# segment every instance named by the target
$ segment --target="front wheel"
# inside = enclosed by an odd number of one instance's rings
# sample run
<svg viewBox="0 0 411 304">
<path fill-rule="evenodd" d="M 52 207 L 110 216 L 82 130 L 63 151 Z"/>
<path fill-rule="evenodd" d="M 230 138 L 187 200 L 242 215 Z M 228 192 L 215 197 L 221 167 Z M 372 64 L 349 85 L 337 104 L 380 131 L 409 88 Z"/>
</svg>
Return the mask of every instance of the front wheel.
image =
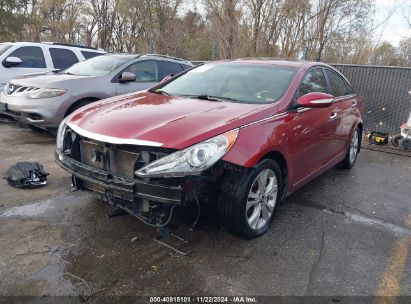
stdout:
<svg viewBox="0 0 411 304">
<path fill-rule="evenodd" d="M 75 111 L 93 102 L 97 101 L 97 99 L 87 98 L 78 101 L 71 105 L 70 108 L 66 111 L 65 116 L 66 117 Z"/>
<path fill-rule="evenodd" d="M 361 138 L 360 129 L 357 127 L 354 131 L 351 137 L 350 145 L 346 153 L 344 160 L 340 163 L 339 167 L 343 169 L 351 169 L 354 165 L 361 147 Z"/>
<path fill-rule="evenodd" d="M 225 178 L 222 184 L 221 194 L 219 204 L 220 217 L 225 228 L 234 234 L 242 237 L 248 239 L 254 238 L 262 235 L 269 229 L 273 220 L 275 212 L 282 198 L 283 184 L 282 171 L 276 162 L 271 159 L 265 159 L 249 171 L 248 174 L 231 174 Z"/>
</svg>

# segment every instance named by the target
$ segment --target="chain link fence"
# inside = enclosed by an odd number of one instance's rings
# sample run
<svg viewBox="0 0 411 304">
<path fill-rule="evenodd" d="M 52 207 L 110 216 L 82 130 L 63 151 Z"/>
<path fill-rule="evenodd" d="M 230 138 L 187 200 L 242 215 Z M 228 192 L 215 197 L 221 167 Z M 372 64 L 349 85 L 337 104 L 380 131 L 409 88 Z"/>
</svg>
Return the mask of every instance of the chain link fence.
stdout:
<svg viewBox="0 0 411 304">
<path fill-rule="evenodd" d="M 364 128 L 367 133 L 374 131 L 386 132 L 392 135 L 400 132 L 400 125 L 408 120 L 411 110 L 411 97 L 409 92 L 411 92 L 411 68 L 399 67 L 377 66 L 355 65 L 333 64 L 331 65 L 343 73 L 351 83 L 358 94 L 364 98 L 365 102 L 365 107 Z"/>
</svg>

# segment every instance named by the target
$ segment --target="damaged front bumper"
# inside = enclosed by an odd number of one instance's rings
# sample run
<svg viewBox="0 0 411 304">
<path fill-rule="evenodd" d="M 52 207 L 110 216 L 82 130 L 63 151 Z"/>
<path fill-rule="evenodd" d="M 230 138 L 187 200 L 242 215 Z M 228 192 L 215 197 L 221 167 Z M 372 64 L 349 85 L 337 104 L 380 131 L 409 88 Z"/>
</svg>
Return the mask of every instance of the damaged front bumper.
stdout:
<svg viewBox="0 0 411 304">
<path fill-rule="evenodd" d="M 109 194 L 113 191 L 119 192 L 127 194 L 126 197 L 132 198 L 132 202 L 139 202 L 142 200 L 146 200 L 163 204 L 176 205 L 181 205 L 184 200 L 183 188 L 180 186 L 166 186 L 158 183 L 154 183 L 143 180 L 135 179 L 131 180 L 115 176 L 105 171 L 85 164 L 63 154 L 60 150 L 56 150 L 55 153 L 57 163 L 64 169 L 73 175 L 74 179 L 81 183 L 74 183 L 74 185 L 78 190 L 83 188 L 82 182 L 86 181 L 100 186 L 100 189 L 104 189 L 104 194 Z"/>
</svg>

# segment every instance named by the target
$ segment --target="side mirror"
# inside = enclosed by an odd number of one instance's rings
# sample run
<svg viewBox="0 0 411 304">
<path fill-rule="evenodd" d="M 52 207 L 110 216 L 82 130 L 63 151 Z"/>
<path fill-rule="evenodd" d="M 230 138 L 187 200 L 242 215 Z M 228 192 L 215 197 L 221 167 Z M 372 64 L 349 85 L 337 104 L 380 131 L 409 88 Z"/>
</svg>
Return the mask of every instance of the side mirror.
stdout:
<svg viewBox="0 0 411 304">
<path fill-rule="evenodd" d="M 132 82 L 136 80 L 136 75 L 132 73 L 128 72 L 123 72 L 120 77 L 119 81 L 123 83 L 126 82 Z"/>
<path fill-rule="evenodd" d="M 175 75 L 172 74 L 168 75 L 161 80 L 160 84 L 164 83 L 168 81 L 172 78 L 173 78 L 173 76 Z"/>
<path fill-rule="evenodd" d="M 3 62 L 3 66 L 7 68 L 14 67 L 16 67 L 22 64 L 23 63 L 21 59 L 17 57 L 7 57 Z"/>
<path fill-rule="evenodd" d="M 310 108 L 324 108 L 330 106 L 334 100 L 334 96 L 333 96 L 329 94 L 318 92 L 312 92 L 299 97 L 297 100 L 297 104 L 301 106 L 301 107 Z"/>
</svg>

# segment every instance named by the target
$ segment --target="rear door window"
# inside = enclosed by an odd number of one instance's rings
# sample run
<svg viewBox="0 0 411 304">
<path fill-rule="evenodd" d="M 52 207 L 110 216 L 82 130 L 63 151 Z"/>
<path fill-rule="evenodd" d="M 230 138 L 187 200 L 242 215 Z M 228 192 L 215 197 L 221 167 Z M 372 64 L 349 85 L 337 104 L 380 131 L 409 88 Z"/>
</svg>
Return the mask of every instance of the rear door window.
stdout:
<svg viewBox="0 0 411 304">
<path fill-rule="evenodd" d="M 46 65 L 44 56 L 43 51 L 40 47 L 27 46 L 25 47 L 21 47 L 12 52 L 8 57 L 16 57 L 21 59 L 22 60 L 22 64 L 17 67 L 22 68 L 46 68 Z"/>
<path fill-rule="evenodd" d="M 93 52 L 85 51 L 81 51 L 82 55 L 86 58 L 84 59 L 89 59 L 93 58 L 97 56 L 104 55 L 101 53 Z"/>
<path fill-rule="evenodd" d="M 137 62 L 133 64 L 126 68 L 123 72 L 128 72 L 132 73 L 136 75 L 136 81 L 139 82 L 155 82 L 159 81 L 159 71 L 158 67 L 157 62 L 153 60 L 148 60 L 150 61 L 143 61 Z"/>
<path fill-rule="evenodd" d="M 330 82 L 331 90 L 331 94 L 335 97 L 343 96 L 353 94 L 353 90 L 349 84 L 340 76 L 336 73 L 332 71 L 327 69 L 326 72 L 328 78 Z"/>
<path fill-rule="evenodd" d="M 49 49 L 53 64 L 55 69 L 65 69 L 71 66 L 79 61 L 76 55 L 71 50 L 59 48 L 51 48 Z"/>
<path fill-rule="evenodd" d="M 318 92 L 327 93 L 327 86 L 325 77 L 323 72 L 321 68 L 317 68 L 310 70 L 305 76 L 299 88 L 299 95 L 301 96 L 310 93 L 314 92 Z"/>
<path fill-rule="evenodd" d="M 166 61 L 159 61 L 159 63 L 161 74 L 161 78 L 163 78 L 169 75 L 174 75 L 179 73 L 184 70 L 182 68 L 179 64 L 175 63 Z"/>
</svg>

